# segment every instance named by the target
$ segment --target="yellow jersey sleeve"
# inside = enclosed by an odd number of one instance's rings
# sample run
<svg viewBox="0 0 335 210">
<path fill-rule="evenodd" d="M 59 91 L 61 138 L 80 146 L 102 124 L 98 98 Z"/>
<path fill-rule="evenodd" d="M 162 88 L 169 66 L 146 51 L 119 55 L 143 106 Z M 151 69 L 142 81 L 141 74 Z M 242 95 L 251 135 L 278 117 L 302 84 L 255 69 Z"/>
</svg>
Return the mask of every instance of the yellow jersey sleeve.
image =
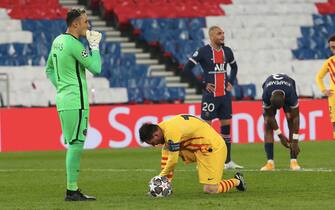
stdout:
<svg viewBox="0 0 335 210">
<path fill-rule="evenodd" d="M 166 176 L 172 171 L 173 171 L 175 166 L 178 162 L 180 145 L 181 135 L 182 137 L 180 130 L 177 128 L 175 128 L 163 123 L 164 125 L 159 124 L 161 128 L 162 127 L 164 131 L 165 147 L 166 148 L 168 152 L 167 161 L 165 166 L 162 170 L 160 174 L 160 176 Z"/>
<path fill-rule="evenodd" d="M 327 60 L 322 66 L 322 67 L 317 74 L 315 80 L 316 78 L 316 82 L 321 92 L 322 92 L 326 89 L 325 85 L 323 81 L 323 79 L 327 73 L 328 71 L 328 64 L 329 60 Z"/>
<path fill-rule="evenodd" d="M 168 159 L 165 166 L 162 170 L 160 174 L 160 176 L 168 176 L 169 173 L 174 170 L 175 165 L 178 163 L 179 153 L 179 151 L 175 152 L 170 152 L 169 150 L 168 155 Z"/>
</svg>

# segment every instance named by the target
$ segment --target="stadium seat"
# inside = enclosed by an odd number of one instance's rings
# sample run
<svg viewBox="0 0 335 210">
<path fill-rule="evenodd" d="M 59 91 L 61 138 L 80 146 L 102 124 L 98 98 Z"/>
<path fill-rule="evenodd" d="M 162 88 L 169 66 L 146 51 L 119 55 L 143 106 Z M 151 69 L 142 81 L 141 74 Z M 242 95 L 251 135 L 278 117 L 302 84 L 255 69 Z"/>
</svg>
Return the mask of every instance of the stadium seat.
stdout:
<svg viewBox="0 0 335 210">
<path fill-rule="evenodd" d="M 145 78 L 142 84 L 139 84 L 143 87 L 152 88 L 164 88 L 166 85 L 165 79 L 161 77 L 148 77 L 150 78 Z"/>
<path fill-rule="evenodd" d="M 166 89 L 168 92 L 168 94 L 166 94 L 166 99 L 170 101 L 177 101 L 181 102 L 185 100 L 185 96 L 186 96 L 185 90 L 184 88 L 170 87 Z"/>
<path fill-rule="evenodd" d="M 128 97 L 129 103 L 143 103 L 144 100 L 142 99 L 144 98 L 143 95 L 143 89 L 141 88 L 129 88 L 127 89 L 128 91 Z"/>
<path fill-rule="evenodd" d="M 236 100 L 241 100 L 243 97 L 243 91 L 241 86 L 237 84 L 235 84 L 233 89 L 232 92 L 232 97 Z"/>
<path fill-rule="evenodd" d="M 97 91 L 91 92 L 92 96 L 92 102 L 96 104 L 101 104 L 120 103 L 124 103 L 128 102 L 128 98 L 127 89 L 125 88 L 103 88 L 105 89 L 100 89 Z"/>
<path fill-rule="evenodd" d="M 242 94 L 244 99 L 252 100 L 255 99 L 256 95 L 256 88 L 255 84 L 251 84 L 253 83 L 249 84 L 244 84 L 239 86 L 242 88 Z"/>
<path fill-rule="evenodd" d="M 169 92 L 164 90 L 166 90 L 166 88 L 144 88 L 143 93 L 143 99 L 148 102 L 156 102 L 166 101 L 169 97 Z"/>
</svg>

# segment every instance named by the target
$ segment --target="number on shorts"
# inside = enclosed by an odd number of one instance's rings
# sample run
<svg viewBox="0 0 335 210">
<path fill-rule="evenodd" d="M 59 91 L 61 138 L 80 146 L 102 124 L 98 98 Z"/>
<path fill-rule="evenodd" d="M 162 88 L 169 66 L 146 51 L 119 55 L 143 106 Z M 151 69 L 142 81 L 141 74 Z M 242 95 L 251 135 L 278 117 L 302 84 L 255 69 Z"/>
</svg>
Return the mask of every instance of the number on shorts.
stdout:
<svg viewBox="0 0 335 210">
<path fill-rule="evenodd" d="M 209 112 L 213 112 L 215 108 L 215 105 L 213 103 L 209 103 L 205 102 L 203 104 L 202 111 L 207 112 L 208 111 Z"/>
</svg>

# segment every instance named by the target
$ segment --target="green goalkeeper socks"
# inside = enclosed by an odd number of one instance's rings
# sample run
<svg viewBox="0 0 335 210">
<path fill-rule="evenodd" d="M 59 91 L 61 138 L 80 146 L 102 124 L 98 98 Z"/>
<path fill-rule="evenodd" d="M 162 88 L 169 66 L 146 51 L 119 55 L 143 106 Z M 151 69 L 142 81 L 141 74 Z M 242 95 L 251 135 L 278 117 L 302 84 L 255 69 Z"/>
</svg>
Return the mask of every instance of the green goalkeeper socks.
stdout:
<svg viewBox="0 0 335 210">
<path fill-rule="evenodd" d="M 81 155 L 83 150 L 84 142 L 76 141 L 72 144 L 69 144 L 69 147 L 66 154 L 66 163 L 67 183 L 67 189 L 73 191 L 77 190 L 78 188 L 77 182 L 79 174 L 80 162 Z"/>
</svg>

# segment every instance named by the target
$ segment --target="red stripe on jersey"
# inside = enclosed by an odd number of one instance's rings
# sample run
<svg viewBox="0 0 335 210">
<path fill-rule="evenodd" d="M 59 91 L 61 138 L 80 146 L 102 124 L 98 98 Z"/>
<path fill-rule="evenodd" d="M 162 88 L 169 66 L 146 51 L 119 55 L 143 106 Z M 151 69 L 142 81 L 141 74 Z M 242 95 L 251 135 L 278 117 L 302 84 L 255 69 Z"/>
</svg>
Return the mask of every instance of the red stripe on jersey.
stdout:
<svg viewBox="0 0 335 210">
<path fill-rule="evenodd" d="M 168 157 L 162 157 L 162 160 L 168 160 Z"/>
<path fill-rule="evenodd" d="M 232 188 L 234 187 L 234 182 L 230 180 L 227 180 L 231 189 Z"/>
<path fill-rule="evenodd" d="M 193 140 L 199 139 L 203 139 L 205 137 L 193 137 L 195 138 L 190 138 L 182 141 L 181 143 L 182 147 L 185 147 L 189 145 L 190 144 L 192 143 L 189 143 Z"/>
<path fill-rule="evenodd" d="M 222 72 L 218 73 L 215 73 L 215 91 L 214 96 L 216 97 L 220 96 L 224 96 L 225 94 L 225 74 Z M 221 49 L 218 51 L 214 49 L 213 50 L 213 61 L 215 65 L 218 64 L 224 64 L 224 53 L 223 49 Z"/>
<path fill-rule="evenodd" d="M 190 138 L 183 141 L 184 142 L 193 141 L 191 140 L 201 139 L 205 137 L 192 137 L 194 138 Z"/>
<path fill-rule="evenodd" d="M 225 192 L 225 188 L 224 187 L 223 182 L 222 180 L 219 184 L 221 185 L 222 191 L 220 192 Z"/>
<path fill-rule="evenodd" d="M 187 146 L 198 147 L 199 147 L 199 148 L 205 144 L 192 144 L 192 143 Z"/>
<path fill-rule="evenodd" d="M 329 72 L 332 82 L 335 84 L 335 61 L 332 59 L 330 60 L 331 62 L 332 63 L 328 62 Z"/>
<path fill-rule="evenodd" d="M 214 55 L 214 63 L 224 64 L 222 63 L 224 63 L 223 54 L 223 49 L 217 50 L 213 49 Z"/>
<path fill-rule="evenodd" d="M 225 74 L 223 73 L 217 73 L 219 74 L 215 74 L 215 91 L 214 96 L 216 97 L 220 96 L 224 96 L 225 94 Z"/>
<path fill-rule="evenodd" d="M 222 182 L 225 187 L 225 191 L 223 192 L 227 192 L 229 189 L 229 187 L 225 180 L 222 181 Z"/>
</svg>

